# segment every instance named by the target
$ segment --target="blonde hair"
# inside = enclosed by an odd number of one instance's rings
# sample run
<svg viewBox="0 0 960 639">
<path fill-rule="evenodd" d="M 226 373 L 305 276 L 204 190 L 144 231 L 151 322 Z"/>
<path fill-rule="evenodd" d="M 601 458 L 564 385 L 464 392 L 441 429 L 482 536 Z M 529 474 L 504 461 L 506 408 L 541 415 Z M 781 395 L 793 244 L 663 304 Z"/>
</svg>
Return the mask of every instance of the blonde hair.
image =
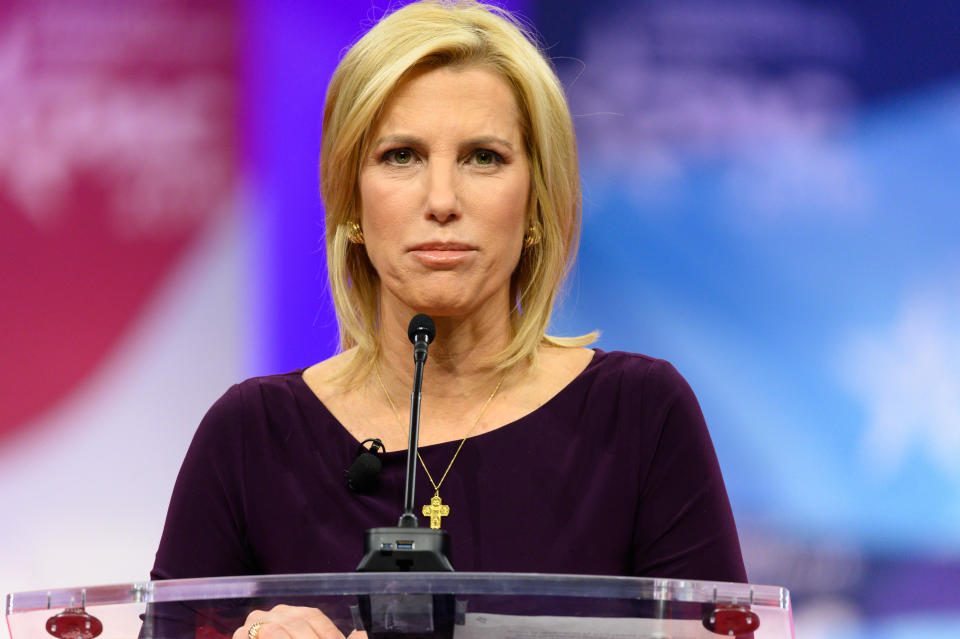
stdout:
<svg viewBox="0 0 960 639">
<path fill-rule="evenodd" d="M 511 340 L 491 364 L 504 370 L 524 360 L 535 361 L 537 347 L 543 342 L 564 346 L 582 346 L 595 340 L 596 333 L 566 339 L 546 335 L 555 298 L 575 257 L 581 225 L 581 195 L 574 129 L 562 87 L 548 60 L 537 47 L 534 33 L 505 10 L 472 0 L 426 0 L 410 4 L 383 18 L 349 50 L 334 72 L 326 94 L 320 160 L 321 194 L 326 212 L 326 250 L 330 287 L 339 324 L 341 349 L 358 348 L 345 374 L 368 372 L 378 352 L 379 279 L 362 246 L 348 242 L 351 223 L 360 223 L 358 171 L 382 107 L 398 85 L 413 69 L 442 66 L 479 66 L 497 72 L 510 84 L 519 108 L 521 129 L 530 165 L 531 195 L 527 221 L 541 233 L 540 242 L 524 249 L 512 279 Z"/>
</svg>

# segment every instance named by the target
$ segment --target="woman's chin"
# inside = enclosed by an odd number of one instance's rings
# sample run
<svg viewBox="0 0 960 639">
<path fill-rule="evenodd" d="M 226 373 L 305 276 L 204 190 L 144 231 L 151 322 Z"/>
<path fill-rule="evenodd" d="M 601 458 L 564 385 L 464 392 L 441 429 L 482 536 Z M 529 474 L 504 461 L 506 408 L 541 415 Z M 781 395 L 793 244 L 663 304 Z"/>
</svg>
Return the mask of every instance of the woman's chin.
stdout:
<svg viewBox="0 0 960 639">
<path fill-rule="evenodd" d="M 435 318 L 467 319 L 473 316 L 486 315 L 493 313 L 509 315 L 509 291 L 506 285 L 491 290 L 475 278 L 453 277 L 430 277 L 413 280 L 408 278 L 401 282 L 392 282 L 384 288 L 382 302 L 392 306 L 395 302 L 399 303 L 398 309 L 404 307 L 416 313 L 423 313 Z"/>
<path fill-rule="evenodd" d="M 455 303 L 447 301 L 440 301 L 433 300 L 416 303 L 411 306 L 416 312 L 426 314 L 435 319 L 440 318 L 463 318 L 468 317 L 477 311 L 477 309 L 460 303 Z"/>
<path fill-rule="evenodd" d="M 452 292 L 448 295 L 439 295 L 435 294 L 419 296 L 410 299 L 407 303 L 415 312 L 429 315 L 433 318 L 467 318 L 480 313 L 485 309 L 486 305 L 474 299 L 466 299 L 461 290 L 459 294 Z"/>
</svg>

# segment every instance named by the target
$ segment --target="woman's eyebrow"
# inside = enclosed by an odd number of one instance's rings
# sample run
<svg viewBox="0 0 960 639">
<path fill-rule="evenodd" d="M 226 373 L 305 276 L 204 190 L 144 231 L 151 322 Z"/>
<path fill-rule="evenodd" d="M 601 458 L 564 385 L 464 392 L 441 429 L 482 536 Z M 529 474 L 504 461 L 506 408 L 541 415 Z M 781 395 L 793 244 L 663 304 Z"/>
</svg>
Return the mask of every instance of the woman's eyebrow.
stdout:
<svg viewBox="0 0 960 639">
<path fill-rule="evenodd" d="M 425 143 L 422 139 L 415 136 L 405 135 L 388 135 L 377 139 L 373 144 L 374 147 L 378 147 L 384 143 L 399 144 L 411 146 L 424 146 Z"/>
<path fill-rule="evenodd" d="M 372 146 L 378 147 L 386 143 L 397 144 L 414 147 L 422 147 L 426 145 L 425 141 L 421 138 L 409 135 L 388 135 L 377 139 Z M 472 138 L 463 141 L 460 145 L 462 147 L 471 147 L 488 145 L 492 143 L 498 144 L 503 146 L 510 151 L 514 151 L 514 147 L 512 143 L 505 139 L 494 135 L 486 135 Z"/>
<path fill-rule="evenodd" d="M 492 143 L 502 145 L 512 152 L 514 149 L 513 145 L 507 140 L 500 137 L 494 136 L 482 136 L 473 138 L 466 140 L 461 145 L 465 147 L 482 146 L 490 145 Z"/>
</svg>

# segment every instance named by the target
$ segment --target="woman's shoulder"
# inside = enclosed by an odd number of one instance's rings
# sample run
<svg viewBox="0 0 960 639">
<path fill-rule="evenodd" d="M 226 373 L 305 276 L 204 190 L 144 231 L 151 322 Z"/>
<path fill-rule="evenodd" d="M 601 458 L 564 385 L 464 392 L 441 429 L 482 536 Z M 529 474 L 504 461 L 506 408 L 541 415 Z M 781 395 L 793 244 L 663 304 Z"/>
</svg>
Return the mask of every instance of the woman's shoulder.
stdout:
<svg viewBox="0 0 960 639">
<path fill-rule="evenodd" d="M 302 368 L 287 373 L 266 375 L 251 377 L 230 386 L 212 405 L 199 425 L 197 437 L 218 439 L 230 434 L 239 435 L 241 431 L 257 425 L 278 421 L 277 417 L 284 418 L 290 415 L 302 414 L 303 404 L 309 401 L 311 395 L 302 380 Z"/>
<path fill-rule="evenodd" d="M 658 413 L 684 398 L 695 399 L 686 381 L 668 361 L 647 355 L 623 351 L 605 351 L 601 349 L 557 349 L 549 356 L 541 358 L 539 369 L 549 371 L 539 376 L 547 382 L 539 384 L 540 398 L 549 397 L 548 401 L 540 400 L 537 406 L 550 404 L 550 415 L 560 413 L 569 415 L 583 408 L 610 407 L 619 406 L 621 416 L 636 416 L 637 411 L 650 411 Z M 536 396 L 523 389 L 522 396 Z"/>
<path fill-rule="evenodd" d="M 321 397 L 325 394 L 324 390 L 337 386 L 334 382 L 348 367 L 354 356 L 355 348 L 350 350 L 338 353 L 300 371 L 302 380 L 316 394 Z"/>
<path fill-rule="evenodd" d="M 234 410 L 249 409 L 250 405 L 281 398 L 293 399 L 302 394 L 304 369 L 297 369 L 286 373 L 272 374 L 250 377 L 231 386 L 214 404 L 214 408 L 222 407 Z"/>
<path fill-rule="evenodd" d="M 639 384 L 645 386 L 653 386 L 665 390 L 669 389 L 686 390 L 690 386 L 670 361 L 644 354 L 624 351 L 604 351 L 600 349 L 594 349 L 595 355 L 591 363 L 584 372 L 592 373 L 602 380 L 616 380 L 620 383 Z"/>
</svg>

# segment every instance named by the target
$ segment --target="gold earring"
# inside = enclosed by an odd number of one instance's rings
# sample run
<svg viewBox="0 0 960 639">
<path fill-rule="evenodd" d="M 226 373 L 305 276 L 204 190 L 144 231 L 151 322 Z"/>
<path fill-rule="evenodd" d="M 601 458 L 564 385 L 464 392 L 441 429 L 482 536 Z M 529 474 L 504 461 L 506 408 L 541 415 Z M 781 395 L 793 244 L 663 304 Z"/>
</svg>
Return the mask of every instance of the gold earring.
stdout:
<svg viewBox="0 0 960 639">
<path fill-rule="evenodd" d="M 355 244 L 364 244 L 365 241 L 361 227 L 357 222 L 350 222 L 348 226 L 348 231 L 347 238 L 350 243 Z"/>
<path fill-rule="evenodd" d="M 525 249 L 529 248 L 539 243 L 542 238 L 542 233 L 539 226 L 533 222 L 529 228 L 526 235 L 524 236 L 523 247 Z"/>
</svg>

